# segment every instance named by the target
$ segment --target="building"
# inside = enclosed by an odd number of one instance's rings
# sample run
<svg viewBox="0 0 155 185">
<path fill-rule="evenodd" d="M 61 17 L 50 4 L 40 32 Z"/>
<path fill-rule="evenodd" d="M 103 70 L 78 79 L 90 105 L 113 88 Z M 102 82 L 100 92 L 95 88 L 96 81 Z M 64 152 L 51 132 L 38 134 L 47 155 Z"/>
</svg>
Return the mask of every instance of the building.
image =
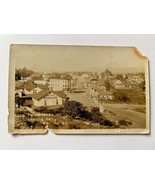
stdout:
<svg viewBox="0 0 155 185">
<path fill-rule="evenodd" d="M 65 78 L 58 78 L 60 79 L 56 78 L 52 78 L 51 80 L 50 78 L 50 90 L 53 91 L 63 91 L 67 92 L 71 90 L 73 82 L 69 79 Z"/>
<path fill-rule="evenodd" d="M 26 95 L 31 94 L 35 94 L 40 92 L 41 91 L 45 90 L 49 90 L 48 85 L 39 84 L 35 84 L 31 82 L 30 83 L 26 83 L 24 88 L 24 92 Z"/>
<path fill-rule="evenodd" d="M 16 91 L 18 89 L 23 89 L 24 87 L 24 82 L 20 81 L 16 81 L 15 83 L 15 87 Z"/>
<path fill-rule="evenodd" d="M 99 86 L 93 85 L 91 86 L 90 87 L 90 94 L 93 96 L 98 96 L 99 93 L 103 91 L 106 91 L 106 87 L 104 86 Z"/>
<path fill-rule="evenodd" d="M 98 94 L 98 100 L 100 101 L 109 100 L 113 100 L 114 98 L 114 96 L 112 91 L 100 91 Z"/>
<path fill-rule="evenodd" d="M 117 89 L 125 89 L 126 87 L 125 83 L 120 80 L 116 80 L 114 83 L 114 88 Z"/>
<path fill-rule="evenodd" d="M 47 81 L 45 80 L 34 80 L 35 85 L 36 84 L 40 84 L 45 85 L 47 84 Z"/>
<path fill-rule="evenodd" d="M 32 97 L 33 103 L 33 105 L 37 107 L 44 106 L 50 106 L 59 105 L 63 105 L 67 98 L 67 95 L 62 91 L 52 91 L 52 92 L 48 90 L 42 90 L 44 91 L 40 91 L 39 93 L 34 94 L 30 94 L 27 96 Z"/>
<path fill-rule="evenodd" d="M 32 83 L 28 83 L 30 84 L 26 84 L 24 88 L 24 91 L 26 95 L 36 93 L 40 91 L 40 89 L 36 87 L 38 86 Z"/>
<path fill-rule="evenodd" d="M 19 96 L 19 97 L 23 97 L 22 96 L 24 92 L 24 85 L 25 87 L 24 83 L 24 82 L 19 81 L 21 82 L 17 81 L 15 83 L 15 94 Z"/>
<path fill-rule="evenodd" d="M 32 107 L 33 106 L 33 102 L 32 97 L 29 97 L 24 95 L 20 96 L 17 92 L 15 95 L 15 107 L 21 107 L 19 106 L 28 107 Z"/>
<path fill-rule="evenodd" d="M 136 75 L 131 77 L 130 76 L 129 81 L 134 84 L 139 84 L 144 81 L 144 78 L 139 77 L 141 76 Z"/>
</svg>

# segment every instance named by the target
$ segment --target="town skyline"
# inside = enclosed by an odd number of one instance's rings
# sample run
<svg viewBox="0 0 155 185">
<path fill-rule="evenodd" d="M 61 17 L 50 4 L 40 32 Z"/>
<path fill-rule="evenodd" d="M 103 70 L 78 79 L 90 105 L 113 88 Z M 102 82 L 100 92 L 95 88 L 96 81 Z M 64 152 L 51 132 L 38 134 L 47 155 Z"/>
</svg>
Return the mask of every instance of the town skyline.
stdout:
<svg viewBox="0 0 155 185">
<path fill-rule="evenodd" d="M 20 68 L 16 68 L 16 70 L 22 69 L 25 68 L 29 70 L 31 70 L 35 72 L 36 73 L 46 73 L 44 74 L 49 73 L 75 73 L 73 72 L 77 73 L 75 72 L 90 73 L 88 72 L 97 73 L 101 73 L 105 71 L 105 70 L 109 70 L 110 71 L 114 74 L 120 74 L 135 73 L 145 73 L 145 69 L 143 68 L 101 68 L 103 69 L 94 68 L 93 70 L 89 69 L 84 70 L 84 69 L 80 71 L 79 70 L 75 71 L 69 71 L 65 70 L 67 71 L 61 70 L 55 70 L 48 72 L 40 71 L 36 71 L 36 70 L 29 67 L 26 67 L 24 66 Z"/>
</svg>

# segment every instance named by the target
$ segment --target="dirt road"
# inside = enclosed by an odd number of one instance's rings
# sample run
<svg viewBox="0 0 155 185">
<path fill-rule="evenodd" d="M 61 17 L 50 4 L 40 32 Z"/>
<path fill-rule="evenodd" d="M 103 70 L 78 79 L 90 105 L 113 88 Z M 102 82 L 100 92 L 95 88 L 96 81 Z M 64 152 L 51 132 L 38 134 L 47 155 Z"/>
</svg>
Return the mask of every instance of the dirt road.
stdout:
<svg viewBox="0 0 155 185">
<path fill-rule="evenodd" d="M 126 109 L 123 109 L 123 105 L 105 104 L 104 105 L 103 104 L 104 108 L 104 109 L 114 112 L 116 115 L 113 119 L 118 121 L 119 120 L 123 119 L 128 120 L 132 122 L 133 122 L 133 128 L 145 128 L 146 126 L 146 114 L 144 113 L 142 113 Z M 127 108 L 127 106 L 135 106 L 133 105 L 124 105 L 125 108 Z"/>
<path fill-rule="evenodd" d="M 133 123 L 133 127 L 131 128 L 145 128 L 146 126 L 146 114 L 144 113 L 138 112 L 131 110 L 130 109 L 138 107 L 144 107 L 144 105 L 138 105 L 120 104 L 111 104 L 105 103 L 103 104 L 104 110 L 108 110 L 113 112 L 117 116 L 115 116 L 109 119 L 115 121 L 124 120 L 128 120 L 132 122 Z M 91 99 L 89 94 L 87 90 L 85 88 L 85 93 L 68 93 L 67 96 L 71 99 L 69 100 L 74 100 L 80 102 L 85 106 L 89 107 L 92 106 L 97 107 L 101 106 L 97 103 L 94 103 L 92 99 Z"/>
</svg>

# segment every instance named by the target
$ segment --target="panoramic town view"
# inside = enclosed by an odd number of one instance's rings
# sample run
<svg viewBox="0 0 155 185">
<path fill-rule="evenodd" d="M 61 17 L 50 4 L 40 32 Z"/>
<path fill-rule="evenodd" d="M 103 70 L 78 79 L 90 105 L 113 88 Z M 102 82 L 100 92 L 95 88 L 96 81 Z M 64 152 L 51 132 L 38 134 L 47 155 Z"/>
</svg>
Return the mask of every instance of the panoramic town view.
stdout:
<svg viewBox="0 0 155 185">
<path fill-rule="evenodd" d="M 82 71 L 60 72 L 38 72 L 26 67 L 21 68 L 16 68 L 15 79 L 15 129 L 43 129 L 45 128 L 56 129 L 114 129 L 146 128 L 146 111 L 145 88 L 145 72 L 132 72 L 127 69 L 122 70 L 119 74 L 119 70 L 111 70 L 110 68 L 106 68 L 102 71 Z"/>
</svg>

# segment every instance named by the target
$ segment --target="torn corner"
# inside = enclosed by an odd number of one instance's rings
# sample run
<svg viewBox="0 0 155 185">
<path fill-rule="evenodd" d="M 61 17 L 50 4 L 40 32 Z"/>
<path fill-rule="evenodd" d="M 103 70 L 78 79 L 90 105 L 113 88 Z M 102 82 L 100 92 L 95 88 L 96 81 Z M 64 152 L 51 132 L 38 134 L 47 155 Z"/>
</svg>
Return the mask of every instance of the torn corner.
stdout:
<svg viewBox="0 0 155 185">
<path fill-rule="evenodd" d="M 148 59 L 148 58 L 141 53 L 136 47 L 133 47 L 133 48 L 135 55 L 141 59 L 149 60 Z"/>
</svg>

